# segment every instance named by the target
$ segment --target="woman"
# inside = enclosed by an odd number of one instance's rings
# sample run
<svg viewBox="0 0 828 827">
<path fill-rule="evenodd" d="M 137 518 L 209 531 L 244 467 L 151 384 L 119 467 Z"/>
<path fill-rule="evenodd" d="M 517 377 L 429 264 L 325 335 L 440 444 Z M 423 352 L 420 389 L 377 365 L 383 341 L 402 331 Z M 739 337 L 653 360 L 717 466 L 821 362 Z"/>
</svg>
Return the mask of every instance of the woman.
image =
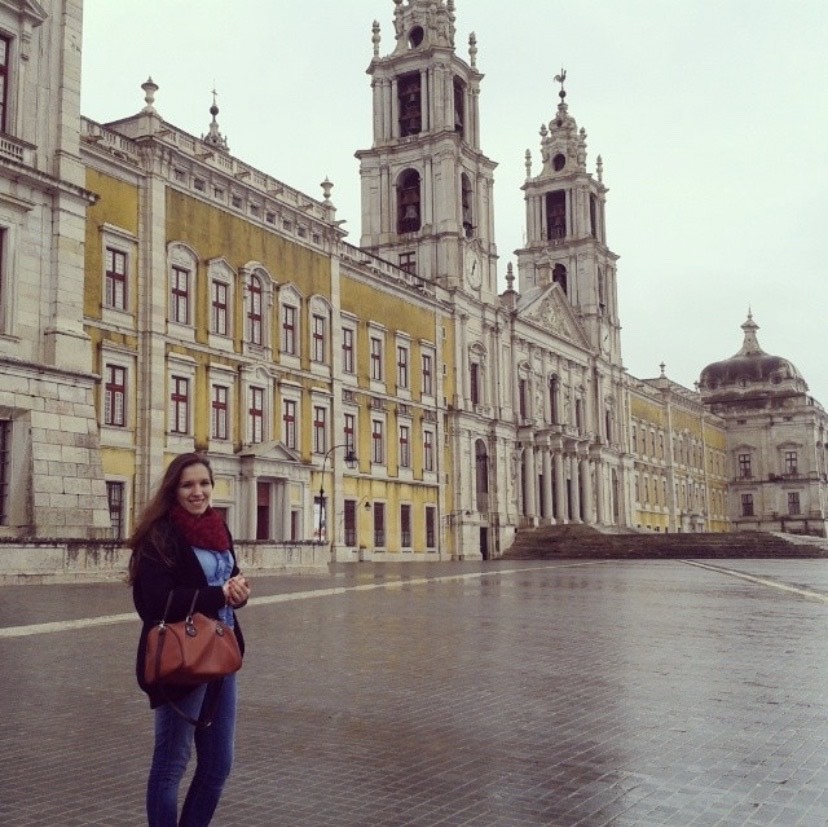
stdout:
<svg viewBox="0 0 828 827">
<path fill-rule="evenodd" d="M 175 457 L 167 469 L 158 490 L 145 509 L 130 540 L 129 581 L 132 585 L 134 605 L 143 622 L 135 668 L 140 686 L 149 695 L 150 705 L 155 711 L 155 743 L 146 796 L 149 827 L 194 827 L 210 823 L 232 764 L 237 699 L 235 674 L 213 683 L 196 686 L 149 687 L 143 679 L 147 632 L 162 619 L 168 598 L 172 594 L 167 621 L 182 621 L 189 612 L 195 590 L 199 590 L 195 610 L 213 618 L 220 618 L 234 629 L 242 653 L 245 645 L 234 611 L 246 604 L 251 589 L 235 563 L 231 536 L 221 516 L 210 506 L 214 482 L 212 471 L 206 458 L 194 452 Z M 197 764 L 179 820 L 177 814 L 178 790 L 195 741 Z M 212 720 L 209 726 L 194 726 L 184 718 Z"/>
</svg>

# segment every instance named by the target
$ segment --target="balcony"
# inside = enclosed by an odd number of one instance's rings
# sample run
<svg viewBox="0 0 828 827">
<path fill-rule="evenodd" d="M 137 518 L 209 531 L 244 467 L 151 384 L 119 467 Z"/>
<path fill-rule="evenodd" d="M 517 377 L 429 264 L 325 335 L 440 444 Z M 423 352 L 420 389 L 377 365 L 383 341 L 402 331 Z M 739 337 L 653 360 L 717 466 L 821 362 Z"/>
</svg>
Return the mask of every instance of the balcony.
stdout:
<svg viewBox="0 0 828 827">
<path fill-rule="evenodd" d="M 34 165 L 34 152 L 36 147 L 33 145 L 6 134 L 0 134 L 0 157 L 30 167 Z"/>
</svg>

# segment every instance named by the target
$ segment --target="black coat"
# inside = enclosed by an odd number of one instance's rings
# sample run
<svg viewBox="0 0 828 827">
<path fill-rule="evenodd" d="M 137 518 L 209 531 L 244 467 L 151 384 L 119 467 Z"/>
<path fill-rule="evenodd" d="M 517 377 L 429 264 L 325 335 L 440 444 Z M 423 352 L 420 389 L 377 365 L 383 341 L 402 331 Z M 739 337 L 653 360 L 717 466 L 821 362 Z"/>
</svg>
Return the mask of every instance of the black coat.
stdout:
<svg viewBox="0 0 828 827">
<path fill-rule="evenodd" d="M 149 695 L 151 708 L 155 708 L 168 700 L 176 701 L 192 691 L 192 686 L 165 686 L 163 695 L 158 689 L 147 686 L 144 680 L 144 666 L 147 635 L 150 629 L 161 621 L 168 596 L 172 590 L 172 599 L 166 620 L 172 622 L 184 620 L 190 608 L 195 590 L 200 590 L 194 610 L 212 618 L 218 618 L 218 613 L 225 605 L 225 596 L 221 586 L 208 586 L 206 577 L 194 550 L 168 517 L 158 520 L 140 546 L 141 556 L 133 586 L 133 602 L 143 624 L 139 641 L 136 662 L 136 674 L 140 688 Z M 234 612 L 234 629 L 242 655 L 244 652 L 244 639 Z M 172 561 L 171 566 L 159 556 L 159 548 L 163 548 L 166 556 Z M 240 573 L 234 557 L 232 576 Z"/>
</svg>

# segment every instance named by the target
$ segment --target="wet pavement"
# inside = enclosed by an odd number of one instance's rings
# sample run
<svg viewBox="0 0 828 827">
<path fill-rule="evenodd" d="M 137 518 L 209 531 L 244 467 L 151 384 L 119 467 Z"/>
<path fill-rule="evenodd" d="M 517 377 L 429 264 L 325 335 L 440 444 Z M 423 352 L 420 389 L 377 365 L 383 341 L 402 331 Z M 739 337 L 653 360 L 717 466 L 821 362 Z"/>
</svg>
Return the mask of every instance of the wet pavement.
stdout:
<svg viewBox="0 0 828 827">
<path fill-rule="evenodd" d="M 819 560 L 721 560 L 713 561 L 387 564 L 341 565 L 326 575 L 258 577 L 254 600 L 241 614 L 249 651 L 243 671 L 236 764 L 213 824 L 355 827 L 395 825 L 557 825 L 561 827 L 664 827 L 668 825 L 768 825 L 822 827 L 828 823 L 828 562 Z M 0 682 L 4 711 L 0 737 L 0 825 L 141 825 L 152 718 L 131 672 L 138 629 L 126 587 L 110 584 L 0 587 Z"/>
</svg>

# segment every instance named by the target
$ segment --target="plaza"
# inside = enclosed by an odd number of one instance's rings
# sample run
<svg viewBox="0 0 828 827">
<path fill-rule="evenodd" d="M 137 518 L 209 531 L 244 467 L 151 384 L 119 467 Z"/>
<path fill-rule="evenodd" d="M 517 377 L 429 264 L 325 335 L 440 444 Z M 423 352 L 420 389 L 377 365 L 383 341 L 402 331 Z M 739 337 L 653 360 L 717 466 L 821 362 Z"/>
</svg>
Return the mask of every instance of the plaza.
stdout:
<svg viewBox="0 0 828 827">
<path fill-rule="evenodd" d="M 732 560 L 646 561 L 513 561 L 334 565 L 326 575 L 256 577 L 251 604 L 240 614 L 249 649 L 242 674 L 236 764 L 213 824 L 297 827 L 441 825 L 628 827 L 771 825 L 814 827 L 828 823 L 826 702 L 828 573 L 822 560 Z M 0 742 L 0 823 L 7 826 L 142 825 L 144 786 L 151 745 L 151 714 L 132 676 L 138 627 L 126 586 L 113 583 L 13 586 L 0 588 L 0 687 L 6 706 Z"/>
</svg>

